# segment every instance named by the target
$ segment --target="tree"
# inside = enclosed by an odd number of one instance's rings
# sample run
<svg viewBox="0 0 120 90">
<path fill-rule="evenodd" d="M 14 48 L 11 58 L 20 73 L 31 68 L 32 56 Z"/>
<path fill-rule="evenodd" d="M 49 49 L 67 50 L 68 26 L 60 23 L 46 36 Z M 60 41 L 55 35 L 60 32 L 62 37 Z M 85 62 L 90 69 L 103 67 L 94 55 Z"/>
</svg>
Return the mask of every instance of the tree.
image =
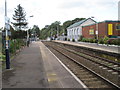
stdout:
<svg viewBox="0 0 120 90">
<path fill-rule="evenodd" d="M 63 24 L 63 28 L 65 31 L 65 35 L 67 35 L 67 28 L 71 25 L 75 23 L 85 19 L 86 18 L 76 18 L 73 20 L 69 20 L 64 22 Z"/>
<path fill-rule="evenodd" d="M 67 35 L 67 28 L 74 23 L 78 22 L 86 18 L 76 18 L 73 20 L 69 20 L 64 22 L 63 25 L 60 25 L 60 21 L 56 21 L 54 22 L 50 25 L 46 25 L 45 28 L 41 29 L 40 34 L 41 32 L 40 37 L 40 39 L 46 39 L 47 37 L 56 36 L 58 33 L 60 37 L 61 34 L 62 36 L 64 32 L 64 35 Z"/>
<path fill-rule="evenodd" d="M 84 18 L 74 18 L 76 19 L 72 20 L 72 24 L 73 24 L 80 21 L 86 19 Z"/>
<path fill-rule="evenodd" d="M 28 23 L 27 23 L 25 18 L 26 14 L 23 7 L 21 7 L 20 3 L 17 7 L 16 9 L 15 7 L 15 14 L 13 16 L 13 20 L 17 21 L 14 23 L 12 23 L 14 27 L 20 30 L 24 28 L 26 28 L 26 27 Z"/>
<path fill-rule="evenodd" d="M 33 28 L 28 30 L 29 34 L 30 39 L 31 38 L 36 37 L 40 37 L 40 30 L 38 26 L 36 25 L 35 25 L 32 27 Z"/>
<path fill-rule="evenodd" d="M 66 36 L 67 34 L 67 26 L 68 28 L 71 24 L 72 26 L 72 21 L 68 20 L 69 21 L 65 21 L 63 24 L 63 28 L 65 32 L 64 32 Z"/>
</svg>

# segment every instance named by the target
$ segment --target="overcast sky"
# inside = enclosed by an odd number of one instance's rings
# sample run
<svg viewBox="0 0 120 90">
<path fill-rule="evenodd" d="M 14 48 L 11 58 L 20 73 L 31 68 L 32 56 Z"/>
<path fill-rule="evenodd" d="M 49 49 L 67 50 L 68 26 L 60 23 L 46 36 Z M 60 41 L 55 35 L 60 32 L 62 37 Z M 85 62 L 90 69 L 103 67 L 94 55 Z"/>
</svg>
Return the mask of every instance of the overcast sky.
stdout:
<svg viewBox="0 0 120 90">
<path fill-rule="evenodd" d="M 118 18 L 118 1 L 120 0 L 6 0 L 7 2 L 7 8 L 8 12 L 7 14 L 11 21 L 12 22 L 13 22 L 12 17 L 14 13 L 14 8 L 16 8 L 18 4 L 22 4 L 21 5 L 25 10 L 27 14 L 27 16 L 29 23 L 29 27 L 32 27 L 32 25 L 37 25 L 41 28 L 42 28 L 46 25 L 49 25 L 55 21 L 60 21 L 62 23 L 68 20 L 72 20 L 76 18 L 88 18 L 92 16 L 96 17 L 94 19 L 98 21 L 111 20 L 117 20 Z M 0 0 L 0 28 L 4 26 L 4 4 L 5 0 Z M 28 17 L 32 15 L 35 17 L 30 18 Z"/>
</svg>

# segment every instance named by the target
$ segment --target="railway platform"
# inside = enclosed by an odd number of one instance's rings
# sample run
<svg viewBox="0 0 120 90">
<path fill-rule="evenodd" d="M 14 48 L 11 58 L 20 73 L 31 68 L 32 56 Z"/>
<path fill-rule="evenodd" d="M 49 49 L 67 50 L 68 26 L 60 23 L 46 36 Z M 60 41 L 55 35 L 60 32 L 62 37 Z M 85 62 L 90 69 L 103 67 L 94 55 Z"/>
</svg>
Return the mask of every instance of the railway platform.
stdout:
<svg viewBox="0 0 120 90">
<path fill-rule="evenodd" d="M 71 45 L 83 47 L 89 48 L 102 51 L 110 53 L 119 54 L 120 54 L 120 46 L 116 46 L 104 45 L 93 43 L 80 42 L 76 42 L 66 41 L 55 40 L 54 42 L 57 42 Z"/>
<path fill-rule="evenodd" d="M 25 47 L 12 61 L 11 59 L 11 69 L 9 70 L 4 71 L 2 77 L 2 86 L 3 90 L 5 89 L 3 88 L 13 88 L 11 89 L 18 88 L 35 88 L 32 90 L 36 90 L 38 88 L 81 88 L 80 90 L 84 88 L 85 89 L 87 89 L 87 87 L 71 72 L 56 56 L 48 49 L 47 48 L 42 42 L 39 41 L 31 43 L 29 47 Z"/>
</svg>

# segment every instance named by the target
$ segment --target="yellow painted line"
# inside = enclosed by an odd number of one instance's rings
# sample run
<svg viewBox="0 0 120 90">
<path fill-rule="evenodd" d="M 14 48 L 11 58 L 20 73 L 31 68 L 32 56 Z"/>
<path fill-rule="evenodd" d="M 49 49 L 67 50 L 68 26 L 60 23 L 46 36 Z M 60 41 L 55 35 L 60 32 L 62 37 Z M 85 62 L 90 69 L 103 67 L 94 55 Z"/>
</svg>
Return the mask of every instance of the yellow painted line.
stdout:
<svg viewBox="0 0 120 90">
<path fill-rule="evenodd" d="M 48 81 L 49 83 L 52 82 L 58 81 L 57 75 L 55 73 L 51 72 L 46 72 Z M 42 47 L 42 43 L 41 46 L 39 46 L 40 48 L 41 55 L 42 53 L 42 57 L 46 57 L 46 53 L 45 52 L 41 52 L 41 51 L 45 51 L 43 50 L 45 49 L 41 48 Z M 46 60 L 48 59 L 43 59 Z M 43 45 L 43 47 L 44 47 L 44 46 Z"/>
<path fill-rule="evenodd" d="M 48 82 L 52 82 L 57 81 L 57 78 L 49 77 L 48 78 Z"/>
<path fill-rule="evenodd" d="M 48 73 L 47 76 L 56 76 L 56 74 L 54 73 Z"/>
<path fill-rule="evenodd" d="M 48 73 L 50 72 L 47 73 L 48 81 L 49 82 L 57 81 L 58 80 L 56 74 L 54 73 Z"/>
</svg>

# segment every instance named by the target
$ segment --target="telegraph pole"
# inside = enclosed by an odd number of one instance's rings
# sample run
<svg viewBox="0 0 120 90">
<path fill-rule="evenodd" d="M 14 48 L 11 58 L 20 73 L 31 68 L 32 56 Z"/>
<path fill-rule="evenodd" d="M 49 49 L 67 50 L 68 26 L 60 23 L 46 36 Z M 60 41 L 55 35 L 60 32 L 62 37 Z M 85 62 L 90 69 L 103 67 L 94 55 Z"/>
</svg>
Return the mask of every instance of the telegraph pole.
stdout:
<svg viewBox="0 0 120 90">
<path fill-rule="evenodd" d="M 9 27 L 10 20 L 7 16 L 7 4 L 6 0 L 5 1 L 5 46 L 6 60 L 6 69 L 10 69 L 10 63 L 9 50 L 9 41 L 8 30 L 10 30 L 10 25 Z"/>
</svg>

